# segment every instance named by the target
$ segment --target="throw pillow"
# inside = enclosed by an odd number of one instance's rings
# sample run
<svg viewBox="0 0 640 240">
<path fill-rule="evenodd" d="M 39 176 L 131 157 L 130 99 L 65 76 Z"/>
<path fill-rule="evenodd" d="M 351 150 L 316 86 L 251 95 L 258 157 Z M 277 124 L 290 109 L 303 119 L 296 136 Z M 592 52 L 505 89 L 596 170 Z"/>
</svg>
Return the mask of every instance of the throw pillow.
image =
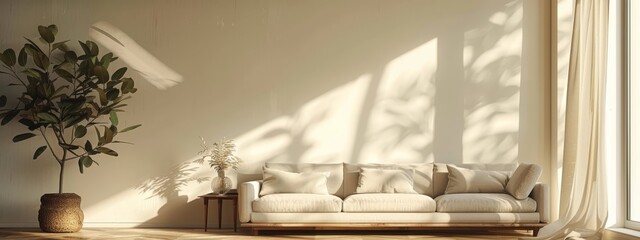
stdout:
<svg viewBox="0 0 640 240">
<path fill-rule="evenodd" d="M 508 182 L 506 186 L 506 191 L 514 197 L 514 198 L 522 200 L 527 198 L 535 186 L 538 179 L 542 173 L 542 169 L 539 165 L 533 164 L 520 164 L 511 177 Z"/>
<path fill-rule="evenodd" d="M 260 196 L 277 193 L 302 193 L 323 194 L 328 195 L 327 182 L 331 172 L 316 172 L 312 173 L 308 172 L 300 173 L 294 173 L 263 167 L 263 184 L 260 192 Z"/>
<path fill-rule="evenodd" d="M 413 174 L 405 170 L 395 169 L 386 169 L 362 168 L 360 174 L 359 183 L 355 193 L 417 193 L 413 188 Z"/>
<path fill-rule="evenodd" d="M 433 196 L 433 181 L 434 163 L 388 163 L 384 164 L 380 163 L 344 163 L 344 193 L 345 197 L 356 193 L 359 182 L 360 174 L 362 168 L 396 170 L 407 170 L 413 177 L 413 184 L 414 190 L 420 194 L 425 194 L 429 196 Z"/>
<path fill-rule="evenodd" d="M 343 181 L 343 163 L 288 163 L 270 162 L 266 162 L 264 166 L 268 168 L 273 169 L 289 172 L 297 173 L 310 172 L 330 172 L 330 175 L 327 181 L 327 186 L 329 194 L 344 198 Z M 262 173 L 260 177 L 262 178 Z"/>
<path fill-rule="evenodd" d="M 449 173 L 447 187 L 444 194 L 459 193 L 500 193 L 505 192 L 505 187 L 508 181 L 509 173 L 497 171 L 475 170 L 455 167 L 451 165 L 446 165 Z"/>
</svg>

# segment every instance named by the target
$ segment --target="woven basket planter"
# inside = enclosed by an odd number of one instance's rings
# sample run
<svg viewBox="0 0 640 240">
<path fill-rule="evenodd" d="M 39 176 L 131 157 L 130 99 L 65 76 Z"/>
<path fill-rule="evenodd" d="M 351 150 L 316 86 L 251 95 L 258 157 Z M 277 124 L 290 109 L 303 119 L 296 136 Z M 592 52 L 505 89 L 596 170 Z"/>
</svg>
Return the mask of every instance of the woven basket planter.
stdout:
<svg viewBox="0 0 640 240">
<path fill-rule="evenodd" d="M 39 223 L 41 230 L 45 232 L 63 233 L 77 232 L 82 229 L 84 216 L 80 206 L 81 201 L 81 197 L 73 193 L 64 193 L 60 194 L 44 194 L 41 198 L 41 204 L 38 216 Z"/>
</svg>

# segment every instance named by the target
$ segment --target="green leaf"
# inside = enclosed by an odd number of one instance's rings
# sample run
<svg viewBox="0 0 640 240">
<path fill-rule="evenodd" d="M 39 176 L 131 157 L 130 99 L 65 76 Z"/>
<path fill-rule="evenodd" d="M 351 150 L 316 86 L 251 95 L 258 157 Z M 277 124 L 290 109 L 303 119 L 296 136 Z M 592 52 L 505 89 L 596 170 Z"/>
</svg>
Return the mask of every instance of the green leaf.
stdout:
<svg viewBox="0 0 640 240">
<path fill-rule="evenodd" d="M 28 56 L 24 47 L 23 47 L 20 52 L 18 58 L 18 62 L 20 66 L 24 66 L 26 65 Z"/>
<path fill-rule="evenodd" d="M 37 66 L 44 70 L 46 70 L 50 64 L 49 58 L 44 54 L 40 53 L 34 55 L 34 62 L 36 65 Z"/>
<path fill-rule="evenodd" d="M 130 93 L 134 88 L 134 83 L 133 79 L 129 78 L 125 78 L 121 80 L 123 81 L 121 88 L 123 94 Z"/>
<path fill-rule="evenodd" d="M 117 89 L 110 89 L 106 94 L 106 96 L 109 101 L 113 101 L 117 99 L 120 94 L 120 91 Z"/>
<path fill-rule="evenodd" d="M 110 120 L 113 126 L 117 126 L 119 122 L 117 114 L 115 111 L 111 111 L 110 114 Z"/>
<path fill-rule="evenodd" d="M 52 46 L 52 51 L 57 49 L 61 51 L 61 52 L 65 52 L 69 50 L 69 48 L 66 44 L 65 42 L 57 42 L 59 43 L 54 43 Z"/>
<path fill-rule="evenodd" d="M 104 129 L 104 139 L 103 137 L 104 142 L 102 143 L 111 143 L 113 140 L 114 135 L 113 131 L 105 126 Z"/>
<path fill-rule="evenodd" d="M 3 95 L 1 96 L 0 97 L 0 107 L 4 107 L 6 105 L 7 101 L 7 97 Z"/>
<path fill-rule="evenodd" d="M 18 98 L 18 100 L 19 100 L 25 105 L 30 105 L 34 104 L 31 102 L 33 102 L 31 98 L 27 95 L 25 95 Z"/>
<path fill-rule="evenodd" d="M 0 125 L 5 125 L 15 118 L 19 112 L 18 110 L 12 110 L 8 112 L 7 113 L 4 117 L 0 123 Z"/>
<path fill-rule="evenodd" d="M 123 77 L 127 70 L 127 67 L 122 67 L 114 72 L 111 77 L 111 80 L 119 80 Z"/>
<path fill-rule="evenodd" d="M 68 150 L 75 150 L 79 148 L 79 146 L 70 144 L 60 143 L 59 142 L 60 147 L 61 147 Z"/>
<path fill-rule="evenodd" d="M 4 65 L 8 65 L 9 61 L 2 52 L 1 54 L 0 52 L 0 60 Z"/>
<path fill-rule="evenodd" d="M 31 44 L 24 44 L 23 48 L 28 55 L 33 56 L 39 52 L 40 51 L 36 49 L 38 48 L 36 48 Z"/>
<path fill-rule="evenodd" d="M 18 135 L 13 138 L 13 142 L 19 142 L 33 137 L 36 136 L 35 134 L 31 133 L 23 133 Z"/>
<path fill-rule="evenodd" d="M 32 77 L 36 79 L 40 79 L 42 74 L 39 70 L 33 68 L 29 68 L 22 71 L 20 71 L 28 76 Z M 36 81 L 37 83 L 37 80 Z"/>
<path fill-rule="evenodd" d="M 95 43 L 91 41 L 87 40 L 86 43 L 89 48 L 92 57 L 93 56 L 97 56 L 99 53 L 99 49 L 96 43 Z"/>
<path fill-rule="evenodd" d="M 73 82 L 74 76 L 73 74 L 64 69 L 60 68 L 59 68 L 55 70 L 55 73 L 59 76 L 71 83 Z"/>
<path fill-rule="evenodd" d="M 48 43 L 52 43 L 55 41 L 55 37 L 51 30 L 44 26 L 38 26 L 38 30 L 41 37 Z"/>
<path fill-rule="evenodd" d="M 84 169 L 82 157 L 78 160 L 78 162 L 79 170 L 82 175 L 84 173 Z"/>
<path fill-rule="evenodd" d="M 75 64 L 77 62 L 78 58 L 75 52 L 73 51 L 67 51 L 64 56 L 65 60 L 67 61 Z"/>
<path fill-rule="evenodd" d="M 37 117 L 46 122 L 55 123 L 59 122 L 58 118 L 52 114 L 50 113 L 42 112 L 37 114 Z"/>
<path fill-rule="evenodd" d="M 36 43 L 31 40 L 27 38 L 25 38 L 30 44 L 31 45 L 27 44 L 29 48 L 28 50 L 27 48 L 27 53 L 30 53 L 29 49 L 31 49 L 33 50 L 33 53 L 37 53 L 38 52 L 44 54 L 44 51 L 40 48 L 39 47 Z"/>
<path fill-rule="evenodd" d="M 35 124 L 32 120 L 25 118 L 23 118 L 19 120 L 19 122 L 28 127 L 29 127 L 30 131 L 34 126 Z"/>
<path fill-rule="evenodd" d="M 2 53 L 3 57 L 0 59 L 5 65 L 10 66 L 14 66 L 16 62 L 16 57 L 15 53 L 13 49 L 7 49 Z"/>
<path fill-rule="evenodd" d="M 70 49 L 66 46 L 66 42 L 70 41 L 68 40 L 64 40 L 66 41 L 58 42 L 53 44 L 52 47 L 53 50 L 58 49 L 61 51 L 65 52 L 69 50 Z"/>
<path fill-rule="evenodd" d="M 89 156 L 83 156 L 79 158 L 78 163 L 80 172 L 83 173 L 85 167 L 87 168 L 89 167 L 94 163 L 98 164 Z"/>
<path fill-rule="evenodd" d="M 83 125 L 78 125 L 75 129 L 74 136 L 77 138 L 81 138 L 85 136 L 87 132 L 87 131 L 86 127 L 82 126 Z"/>
<path fill-rule="evenodd" d="M 84 167 L 90 167 L 92 165 L 93 161 L 91 158 L 92 157 L 86 156 L 82 156 L 84 157 L 81 157 Z"/>
<path fill-rule="evenodd" d="M 105 147 L 99 147 L 95 149 L 97 151 L 101 153 L 106 154 L 112 156 L 118 156 L 118 153 L 113 150 L 110 149 Z"/>
<path fill-rule="evenodd" d="M 109 74 L 106 68 L 100 65 L 94 67 L 94 75 L 96 75 L 98 77 L 99 83 L 105 83 L 109 81 Z"/>
<path fill-rule="evenodd" d="M 77 124 L 81 122 L 85 119 L 85 117 L 81 115 L 78 115 L 68 119 L 65 123 L 65 128 L 71 127 L 76 125 Z"/>
<path fill-rule="evenodd" d="M 127 132 L 135 129 L 143 125 L 139 124 L 136 124 L 138 125 L 134 125 L 123 129 L 124 130 L 118 131 L 121 133 Z"/>
<path fill-rule="evenodd" d="M 48 99 L 52 96 L 55 91 L 55 90 L 50 82 L 46 81 L 45 81 L 37 87 L 37 91 L 41 95 L 37 97 L 43 97 Z"/>
<path fill-rule="evenodd" d="M 95 125 L 94 128 L 96 132 L 97 136 L 99 140 L 98 146 L 99 145 L 102 143 L 102 139 L 101 134 L 99 131 L 99 130 Z"/>
<path fill-rule="evenodd" d="M 94 153 L 93 148 L 91 142 L 87 140 L 85 144 L 85 150 L 91 154 L 93 151 Z"/>
<path fill-rule="evenodd" d="M 100 101 L 100 104 L 104 106 L 105 105 L 109 102 L 108 101 L 105 93 L 102 89 L 98 88 L 96 89 L 95 89 L 98 93 Z"/>
<path fill-rule="evenodd" d="M 116 126 L 112 125 L 109 127 L 109 128 L 113 134 L 114 138 L 118 133 L 118 130 Z"/>
<path fill-rule="evenodd" d="M 103 56 L 100 60 L 100 65 L 108 69 L 109 65 L 112 61 L 113 57 L 113 55 L 112 53 L 108 53 L 104 55 Z"/>
<path fill-rule="evenodd" d="M 34 160 L 38 158 L 47 148 L 47 146 L 42 146 L 38 148 L 34 153 L 33 158 Z"/>
<path fill-rule="evenodd" d="M 53 24 L 46 27 L 54 34 L 52 35 L 56 35 L 58 33 L 58 29 L 56 25 Z"/>
<path fill-rule="evenodd" d="M 85 54 L 85 55 L 90 56 L 91 54 L 91 52 L 88 46 L 84 42 L 80 41 L 78 41 Z"/>
</svg>

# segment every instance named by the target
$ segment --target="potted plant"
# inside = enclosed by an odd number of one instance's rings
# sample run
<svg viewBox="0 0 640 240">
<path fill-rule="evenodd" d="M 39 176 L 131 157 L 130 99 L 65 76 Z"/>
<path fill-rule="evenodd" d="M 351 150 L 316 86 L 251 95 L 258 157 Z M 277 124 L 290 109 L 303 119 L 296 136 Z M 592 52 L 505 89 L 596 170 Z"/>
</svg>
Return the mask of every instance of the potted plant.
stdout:
<svg viewBox="0 0 640 240">
<path fill-rule="evenodd" d="M 214 194 L 224 195 L 231 190 L 232 183 L 230 178 L 226 177 L 225 171 L 230 168 L 237 170 L 238 166 L 240 163 L 240 159 L 235 156 L 236 147 L 232 140 L 223 140 L 219 142 L 215 142 L 211 145 L 207 145 L 206 141 L 201 136 L 201 145 L 203 149 L 200 153 L 202 162 L 208 161 L 209 165 L 217 171 L 217 177 L 212 178 L 211 187 Z"/>
<path fill-rule="evenodd" d="M 0 81 L 14 80 L 0 90 L 8 90 L 11 96 L 16 96 L 15 101 L 9 101 L 4 92 L 0 92 L 0 124 L 5 125 L 15 119 L 28 130 L 12 138 L 14 142 L 20 142 L 36 136 L 41 136 L 46 144 L 36 148 L 32 159 L 36 159 L 47 150 L 60 167 L 58 193 L 44 194 L 41 198 L 41 204 L 38 218 L 41 229 L 46 232 L 77 232 L 82 228 L 83 214 L 80 208 L 80 198 L 76 193 L 63 193 L 64 172 L 67 162 L 75 161 L 81 173 L 94 164 L 98 165 L 94 157 L 101 154 L 112 156 L 118 156 L 117 152 L 108 147 L 111 143 L 123 143 L 114 139 L 118 134 L 132 130 L 141 125 L 135 125 L 119 130 L 118 112 L 122 112 L 127 105 L 123 102 L 130 98 L 137 90 L 132 79 L 123 77 L 128 68 L 123 67 L 110 74 L 108 66 L 118 58 L 109 53 L 100 56 L 98 45 L 91 41 L 79 42 L 82 52 L 78 53 L 66 45 L 67 41 L 55 42 L 58 29 L 55 25 L 37 27 L 43 47 L 28 38 L 16 57 L 16 51 L 10 48 L 3 51 L 0 55 L 1 64 L 0 71 Z M 95 136 L 87 135 L 87 131 L 95 131 Z"/>
</svg>

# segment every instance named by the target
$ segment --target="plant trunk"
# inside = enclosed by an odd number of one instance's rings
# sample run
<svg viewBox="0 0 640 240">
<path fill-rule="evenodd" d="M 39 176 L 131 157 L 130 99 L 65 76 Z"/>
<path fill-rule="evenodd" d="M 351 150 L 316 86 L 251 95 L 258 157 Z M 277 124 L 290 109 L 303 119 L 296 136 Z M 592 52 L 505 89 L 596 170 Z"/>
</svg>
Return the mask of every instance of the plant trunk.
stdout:
<svg viewBox="0 0 640 240">
<path fill-rule="evenodd" d="M 62 194 L 63 192 L 63 177 L 64 171 L 65 161 L 61 161 L 60 166 L 59 183 L 59 193 Z"/>
</svg>

